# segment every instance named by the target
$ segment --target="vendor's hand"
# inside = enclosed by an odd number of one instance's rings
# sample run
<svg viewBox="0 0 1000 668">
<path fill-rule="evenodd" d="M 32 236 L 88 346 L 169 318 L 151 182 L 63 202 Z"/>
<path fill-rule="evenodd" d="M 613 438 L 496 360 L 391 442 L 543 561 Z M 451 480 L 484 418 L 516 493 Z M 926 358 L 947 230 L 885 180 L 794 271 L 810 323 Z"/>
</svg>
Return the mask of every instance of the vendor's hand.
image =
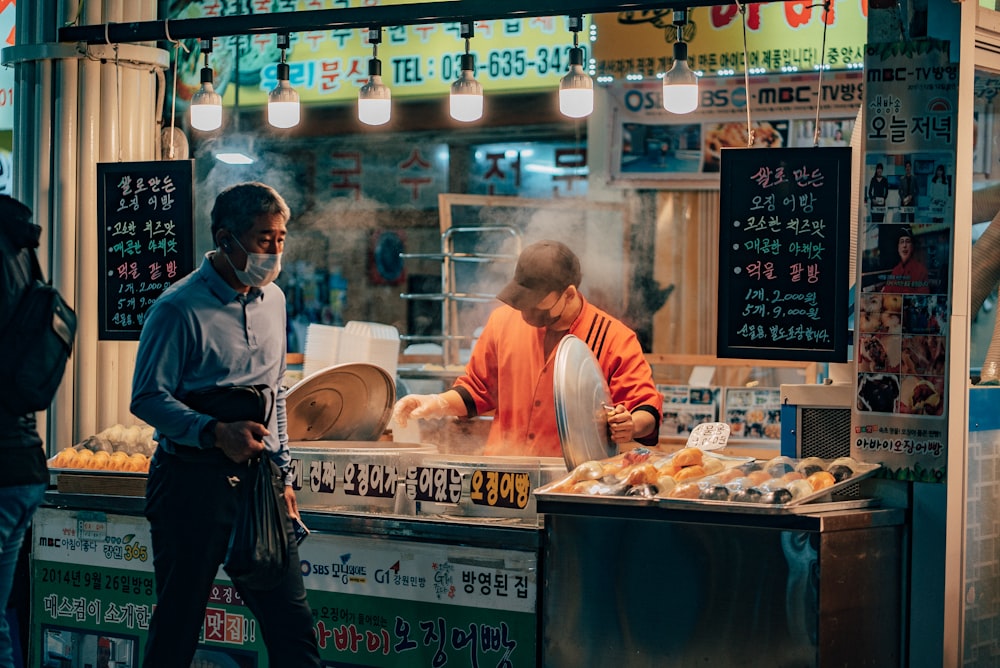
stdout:
<svg viewBox="0 0 1000 668">
<path fill-rule="evenodd" d="M 608 409 L 608 427 L 611 438 L 615 443 L 621 444 L 633 440 L 633 436 L 635 431 L 635 426 L 632 414 L 626 410 L 624 404 L 618 404 L 612 409 Z"/>
<path fill-rule="evenodd" d="M 264 425 L 253 421 L 239 421 L 230 423 L 217 422 L 215 427 L 216 447 L 220 448 L 228 458 L 237 463 L 245 463 L 264 450 L 264 438 L 270 434 Z"/>
<path fill-rule="evenodd" d="M 393 419 L 401 427 L 406 427 L 410 417 L 417 419 L 425 419 L 446 417 L 449 413 L 449 406 L 445 398 L 438 394 L 421 395 L 416 393 L 404 397 L 397 402 L 393 412 Z"/>
</svg>

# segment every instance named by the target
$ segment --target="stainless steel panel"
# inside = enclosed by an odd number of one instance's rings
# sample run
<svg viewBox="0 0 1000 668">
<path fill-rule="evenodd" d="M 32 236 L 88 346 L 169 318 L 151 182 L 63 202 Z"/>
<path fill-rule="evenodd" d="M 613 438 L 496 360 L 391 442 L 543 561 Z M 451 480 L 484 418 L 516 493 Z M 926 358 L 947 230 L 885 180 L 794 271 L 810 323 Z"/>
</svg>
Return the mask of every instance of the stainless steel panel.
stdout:
<svg viewBox="0 0 1000 668">
<path fill-rule="evenodd" d="M 902 516 L 891 511 L 895 524 L 867 528 L 869 518 L 859 517 L 860 528 L 835 531 L 813 531 L 775 527 L 775 518 L 795 525 L 800 518 L 740 516 L 738 524 L 725 524 L 718 514 L 711 523 L 661 521 L 587 515 L 545 515 L 542 664 L 548 667 L 607 666 L 626 668 L 653 666 L 788 666 L 901 666 L 901 594 Z M 754 526 L 755 521 L 767 521 L 767 526 Z M 872 515 L 865 511 L 841 514 Z"/>
<path fill-rule="evenodd" d="M 436 446 L 386 441 L 297 441 L 289 444 L 297 485 L 296 498 L 300 508 L 312 510 L 343 511 L 403 515 L 413 515 L 414 509 L 403 493 L 402 477 L 408 465 L 422 457 L 437 452 Z"/>
</svg>

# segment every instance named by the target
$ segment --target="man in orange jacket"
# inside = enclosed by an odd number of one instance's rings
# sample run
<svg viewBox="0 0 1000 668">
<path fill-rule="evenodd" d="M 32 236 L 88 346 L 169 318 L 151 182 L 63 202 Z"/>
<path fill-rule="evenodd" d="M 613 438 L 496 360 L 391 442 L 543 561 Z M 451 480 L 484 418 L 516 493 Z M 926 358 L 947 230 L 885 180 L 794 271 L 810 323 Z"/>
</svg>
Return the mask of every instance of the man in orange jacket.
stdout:
<svg viewBox="0 0 1000 668">
<path fill-rule="evenodd" d="M 651 446 L 657 444 L 662 401 L 635 333 L 623 323 L 588 302 L 578 288 L 582 276 L 578 257 L 565 245 L 556 241 L 541 241 L 526 247 L 519 256 L 513 279 L 496 296 L 503 304 L 493 311 L 471 353 L 464 375 L 457 379 L 452 388 L 440 394 L 405 396 L 397 402 L 394 412 L 395 422 L 404 427 L 409 418 L 423 419 L 450 416 L 474 416 L 496 411 L 484 454 L 559 457 L 563 456 L 556 422 L 553 387 L 554 353 L 561 339 L 570 333 L 589 345 L 607 381 L 615 407 L 608 421 L 611 438 L 618 444 L 634 441 Z"/>
</svg>

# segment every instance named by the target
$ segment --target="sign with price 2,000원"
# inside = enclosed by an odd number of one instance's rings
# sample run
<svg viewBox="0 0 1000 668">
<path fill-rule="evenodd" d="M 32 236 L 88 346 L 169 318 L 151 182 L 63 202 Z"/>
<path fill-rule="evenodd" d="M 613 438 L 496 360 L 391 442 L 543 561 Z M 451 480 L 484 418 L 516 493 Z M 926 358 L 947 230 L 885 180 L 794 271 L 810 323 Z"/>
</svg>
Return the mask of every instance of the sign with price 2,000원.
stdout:
<svg viewBox="0 0 1000 668">
<path fill-rule="evenodd" d="M 99 284 L 99 340 L 138 340 L 147 310 L 165 289 L 193 270 L 193 225 L 194 211 L 193 184 L 194 160 L 181 160 L 98 164 Z"/>
<path fill-rule="evenodd" d="M 722 150 L 720 223 L 718 347 L 719 357 L 826 362 L 843 362 L 847 359 L 850 214 L 851 147 L 828 148 L 748 149 L 731 148 Z"/>
</svg>

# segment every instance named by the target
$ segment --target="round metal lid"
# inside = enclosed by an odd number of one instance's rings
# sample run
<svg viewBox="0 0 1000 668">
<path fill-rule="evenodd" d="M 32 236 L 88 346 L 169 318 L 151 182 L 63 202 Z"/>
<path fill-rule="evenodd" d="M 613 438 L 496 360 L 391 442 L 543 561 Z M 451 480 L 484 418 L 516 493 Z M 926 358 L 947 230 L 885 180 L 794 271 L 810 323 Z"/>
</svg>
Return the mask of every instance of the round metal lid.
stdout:
<svg viewBox="0 0 1000 668">
<path fill-rule="evenodd" d="M 394 381 L 385 370 L 376 365 L 363 363 L 339 364 L 319 371 L 301 380 L 288 390 L 286 397 L 287 428 L 289 441 L 339 441 L 378 441 L 390 419 L 395 399 Z"/>
<path fill-rule="evenodd" d="M 589 347 L 580 339 L 572 335 L 566 335 L 558 345 L 554 360 L 554 395 L 556 420 L 564 457 L 569 471 L 587 461 L 606 459 L 617 454 L 619 448 L 611 439 L 607 424 L 607 406 L 611 405 L 610 390 L 599 366 Z"/>
</svg>

